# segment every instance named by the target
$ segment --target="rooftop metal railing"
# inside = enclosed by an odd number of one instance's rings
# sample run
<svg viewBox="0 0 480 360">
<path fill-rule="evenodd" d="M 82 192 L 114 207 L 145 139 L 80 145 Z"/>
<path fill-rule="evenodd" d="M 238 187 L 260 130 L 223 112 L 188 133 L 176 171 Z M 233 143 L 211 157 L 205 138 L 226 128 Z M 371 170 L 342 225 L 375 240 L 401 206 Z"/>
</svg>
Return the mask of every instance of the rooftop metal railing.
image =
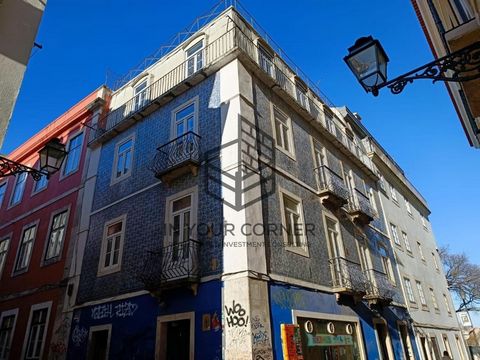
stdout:
<svg viewBox="0 0 480 360">
<path fill-rule="evenodd" d="M 136 113 L 140 112 L 162 96 L 200 71 L 207 68 L 234 50 L 241 50 L 269 76 L 273 79 L 280 88 L 299 104 L 299 106 L 309 113 L 313 120 L 325 129 L 340 143 L 359 159 L 364 165 L 373 170 L 373 166 L 370 159 L 362 147 L 363 144 L 348 136 L 333 119 L 332 113 L 311 88 L 305 90 L 304 86 L 295 81 L 295 73 L 284 73 L 283 60 L 276 55 L 271 59 L 259 50 L 258 45 L 235 23 L 231 28 L 218 38 L 206 46 L 203 51 L 203 67 L 192 73 L 188 70 L 188 60 L 184 61 L 146 88 L 141 94 L 137 94 L 108 113 L 104 118 L 99 120 L 96 131 L 91 132 L 93 138 L 89 141 L 93 141 L 120 125 L 127 119 L 131 119 Z"/>
</svg>

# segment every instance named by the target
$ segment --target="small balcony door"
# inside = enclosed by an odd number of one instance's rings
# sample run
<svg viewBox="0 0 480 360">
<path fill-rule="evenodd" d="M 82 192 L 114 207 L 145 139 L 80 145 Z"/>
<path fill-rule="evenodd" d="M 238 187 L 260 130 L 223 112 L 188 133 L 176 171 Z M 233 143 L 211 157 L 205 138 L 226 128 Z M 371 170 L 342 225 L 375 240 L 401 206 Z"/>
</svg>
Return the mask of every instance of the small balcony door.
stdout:
<svg viewBox="0 0 480 360">
<path fill-rule="evenodd" d="M 192 75 L 204 67 L 204 43 L 202 39 L 186 50 L 187 61 L 186 62 L 186 78 Z"/>
<path fill-rule="evenodd" d="M 144 80 L 134 88 L 134 96 L 133 111 L 136 111 L 142 108 L 146 103 L 148 98 L 147 95 L 148 90 L 147 85 L 147 80 Z"/>
<path fill-rule="evenodd" d="M 172 166 L 183 162 L 184 161 L 189 159 L 194 145 L 192 142 L 193 138 L 188 136 L 187 133 L 195 131 L 195 125 L 196 103 L 192 102 L 175 113 L 174 118 L 173 138 L 175 142 L 173 147 L 169 155 L 169 162 Z"/>
<path fill-rule="evenodd" d="M 191 201 L 192 203 L 191 194 L 186 196 L 172 202 L 172 258 L 172 262 L 182 261 L 188 259 L 188 246 L 190 237 L 191 223 Z"/>
<path fill-rule="evenodd" d="M 323 168 L 324 165 L 326 165 L 326 158 L 324 152 L 324 150 L 320 145 L 316 144 L 315 145 L 314 151 L 315 155 L 315 164 L 318 184 L 320 187 L 324 187 L 327 183 L 326 174 Z"/>
<path fill-rule="evenodd" d="M 342 241 L 340 236 L 339 227 L 338 221 L 326 216 L 325 219 L 326 223 L 327 235 L 327 239 L 328 249 L 331 261 L 331 269 L 334 286 L 343 286 L 348 282 L 349 278 L 348 273 L 346 267 L 344 263 L 344 254 Z"/>
</svg>

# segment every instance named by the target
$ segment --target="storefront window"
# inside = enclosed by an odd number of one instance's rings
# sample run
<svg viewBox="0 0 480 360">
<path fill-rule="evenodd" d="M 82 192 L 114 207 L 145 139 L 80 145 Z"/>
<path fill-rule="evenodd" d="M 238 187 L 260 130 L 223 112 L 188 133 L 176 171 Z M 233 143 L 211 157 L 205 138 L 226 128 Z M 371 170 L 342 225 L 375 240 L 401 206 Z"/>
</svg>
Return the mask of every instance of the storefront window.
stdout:
<svg viewBox="0 0 480 360">
<path fill-rule="evenodd" d="M 361 358 L 357 334 L 357 324 L 354 322 L 336 321 L 332 321 L 324 319 L 304 318 L 298 318 L 298 323 L 300 326 L 303 354 L 305 360 L 360 360 Z"/>
</svg>

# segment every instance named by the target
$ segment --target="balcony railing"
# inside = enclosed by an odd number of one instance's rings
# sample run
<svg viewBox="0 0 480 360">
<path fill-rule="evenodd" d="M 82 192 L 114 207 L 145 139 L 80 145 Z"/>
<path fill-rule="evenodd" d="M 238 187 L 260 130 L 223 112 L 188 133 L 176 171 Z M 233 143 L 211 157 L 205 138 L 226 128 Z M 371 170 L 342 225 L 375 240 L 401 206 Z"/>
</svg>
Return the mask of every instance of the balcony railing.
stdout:
<svg viewBox="0 0 480 360">
<path fill-rule="evenodd" d="M 372 221 L 378 216 L 376 212 L 373 208 L 368 197 L 364 194 L 356 189 L 355 189 L 353 194 L 350 197 L 348 203 L 348 211 L 355 221 L 363 225 L 366 225 Z"/>
<path fill-rule="evenodd" d="M 361 268 L 360 264 L 353 262 L 342 257 L 338 257 L 329 259 L 330 268 L 332 275 L 332 285 L 335 290 L 340 293 L 359 294 L 364 294 L 367 292 L 368 284 L 367 278 Z"/>
<path fill-rule="evenodd" d="M 203 51 L 202 67 L 192 74 L 188 70 L 188 60 L 175 67 L 144 90 L 141 101 L 139 101 L 138 94 L 111 111 L 103 118 L 99 120 L 96 131 L 91 131 L 92 137 L 90 143 L 114 136 L 116 132 L 111 130 L 125 128 L 152 111 L 201 80 L 207 75 L 217 70 L 218 66 L 213 66 L 234 51 L 247 56 L 269 80 L 272 84 L 276 84 L 278 89 L 289 95 L 292 101 L 298 105 L 313 124 L 331 134 L 332 140 L 336 142 L 343 147 L 345 152 L 353 154 L 360 162 L 374 174 L 372 163 L 361 144 L 348 137 L 344 130 L 333 120 L 333 114 L 329 108 L 311 88 L 305 92 L 302 86 L 295 84 L 295 75 L 281 58 L 275 55 L 272 59 L 262 53 L 257 44 L 238 25 L 233 25 L 229 30 L 205 47 Z M 181 86 L 188 82 L 188 86 Z"/>
<path fill-rule="evenodd" d="M 200 157 L 201 153 L 200 148 L 200 136 L 190 131 L 157 148 L 157 152 L 151 164 L 150 168 L 154 173 L 156 177 L 167 183 L 184 174 L 190 172 L 196 177 L 198 167 L 200 163 Z"/>
<path fill-rule="evenodd" d="M 372 269 L 365 271 L 366 276 L 369 280 L 368 283 L 367 292 L 365 298 L 376 303 L 390 303 L 394 298 L 396 292 L 394 287 L 388 279 L 387 275 L 385 273 Z"/>
<path fill-rule="evenodd" d="M 147 251 L 143 260 L 143 268 L 138 272 L 138 277 L 148 291 L 155 292 L 167 288 L 175 287 L 194 283 L 198 282 L 200 274 L 199 257 L 199 242 L 195 240 L 191 239 L 190 240 L 169 245 L 157 250 Z"/>
<path fill-rule="evenodd" d="M 348 188 L 346 186 L 342 177 L 325 165 L 322 165 L 314 170 L 316 174 L 319 187 L 320 197 L 323 203 L 336 207 L 340 207 L 348 202 L 349 194 Z"/>
</svg>

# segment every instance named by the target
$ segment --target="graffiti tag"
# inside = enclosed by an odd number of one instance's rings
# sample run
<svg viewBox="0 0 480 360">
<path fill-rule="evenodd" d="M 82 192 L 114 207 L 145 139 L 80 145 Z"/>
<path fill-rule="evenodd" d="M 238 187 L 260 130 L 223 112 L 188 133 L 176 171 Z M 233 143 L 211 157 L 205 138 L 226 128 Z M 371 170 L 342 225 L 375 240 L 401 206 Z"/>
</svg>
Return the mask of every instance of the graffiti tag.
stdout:
<svg viewBox="0 0 480 360">
<path fill-rule="evenodd" d="M 71 336 L 73 344 L 78 347 L 85 341 L 88 335 L 88 332 L 86 328 L 80 327 L 77 324 L 72 331 L 72 336 Z"/>
<path fill-rule="evenodd" d="M 244 309 L 240 303 L 235 303 L 235 300 L 233 300 L 232 305 L 229 309 L 226 305 L 225 308 L 227 315 L 227 326 L 230 327 L 247 326 L 249 318 L 246 314 L 246 310 Z"/>
<path fill-rule="evenodd" d="M 121 303 L 114 306 L 111 304 L 104 304 L 96 306 L 91 309 L 91 318 L 95 320 L 103 319 L 108 318 L 117 317 L 121 318 L 130 317 L 134 315 L 138 308 L 138 304 L 133 303 L 129 301 L 126 301 Z"/>
</svg>

